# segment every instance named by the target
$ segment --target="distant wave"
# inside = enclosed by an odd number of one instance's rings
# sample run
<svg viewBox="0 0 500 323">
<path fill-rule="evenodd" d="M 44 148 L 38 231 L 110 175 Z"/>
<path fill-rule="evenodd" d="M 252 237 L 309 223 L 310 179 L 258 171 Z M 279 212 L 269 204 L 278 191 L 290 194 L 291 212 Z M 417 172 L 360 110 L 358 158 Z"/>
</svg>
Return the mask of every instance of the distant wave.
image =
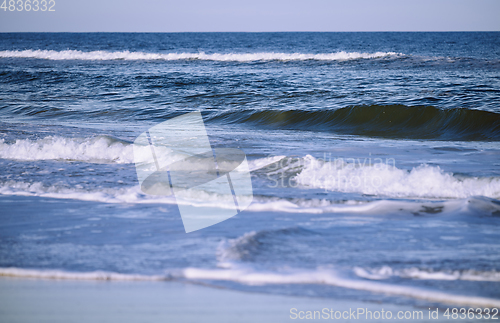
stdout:
<svg viewBox="0 0 500 323">
<path fill-rule="evenodd" d="M 500 62 L 498 59 L 480 59 L 465 57 L 423 56 L 406 54 L 395 52 L 355 52 L 341 51 L 326 53 L 305 53 L 265 52 L 243 53 L 206 53 L 202 51 L 195 53 L 186 52 L 168 53 L 162 52 L 120 51 L 112 51 L 98 50 L 92 51 L 70 50 L 40 50 L 28 49 L 26 50 L 10 50 L 0 51 L 0 58 L 21 58 L 55 60 L 74 60 L 97 61 L 123 60 L 130 61 L 181 61 L 179 60 L 234 62 L 279 61 L 287 62 L 288 61 L 344 61 L 364 59 L 376 59 L 391 60 L 408 59 L 407 63 L 411 65 L 416 64 L 427 64 L 431 66 L 446 64 L 478 64 L 481 66 L 497 67 Z"/>
<path fill-rule="evenodd" d="M 359 59 L 386 58 L 395 58 L 404 56 L 404 54 L 392 52 L 379 52 L 371 53 L 349 52 L 342 51 L 333 53 L 312 54 L 304 53 L 281 53 L 271 52 L 249 53 L 217 53 L 207 54 L 203 52 L 195 53 L 153 53 L 141 52 L 119 51 L 112 52 L 106 51 L 95 51 L 85 52 L 77 50 L 66 50 L 62 51 L 46 50 L 34 50 L 12 51 L 8 50 L 6 51 L 0 51 L 0 58 L 29 58 L 55 60 L 163 60 L 167 61 L 186 60 L 228 61 L 242 62 L 263 61 L 302 61 L 306 60 L 335 61 Z"/>
<path fill-rule="evenodd" d="M 290 269 L 285 272 L 276 272 L 258 271 L 250 269 L 213 269 L 187 268 L 163 275 L 152 275 L 124 274 L 108 272 L 70 272 L 59 270 L 44 270 L 11 268 L 0 268 L 0 276 L 4 276 L 28 278 L 55 279 L 88 280 L 163 281 L 177 279 L 200 280 L 217 280 L 232 281 L 250 285 L 261 284 L 314 284 L 335 286 L 350 289 L 401 296 L 448 304 L 455 304 L 486 307 L 500 307 L 500 300 L 491 298 L 472 296 L 464 296 L 433 290 L 361 280 L 350 279 L 344 277 L 333 270 L 327 269 L 305 270 L 296 270 Z"/>
<path fill-rule="evenodd" d="M 374 105 L 345 107 L 340 109 L 296 110 L 242 110 L 227 111 L 212 115 L 208 119 L 232 123 L 246 123 L 276 128 L 287 129 L 330 131 L 336 133 L 393 138 L 455 140 L 473 141 L 478 140 L 500 140 L 500 114 L 481 110 L 469 110 L 464 108 L 446 109 L 441 109 L 431 106 Z"/>
</svg>

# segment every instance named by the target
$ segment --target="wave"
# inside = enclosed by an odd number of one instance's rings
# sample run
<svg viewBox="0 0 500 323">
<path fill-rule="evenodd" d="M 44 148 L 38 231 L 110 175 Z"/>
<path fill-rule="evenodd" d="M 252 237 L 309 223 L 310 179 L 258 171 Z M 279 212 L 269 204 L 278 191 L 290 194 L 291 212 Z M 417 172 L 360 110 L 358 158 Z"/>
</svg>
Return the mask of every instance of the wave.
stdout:
<svg viewBox="0 0 500 323">
<path fill-rule="evenodd" d="M 310 270 L 308 271 L 289 270 L 286 272 L 274 272 L 256 271 L 249 269 L 208 269 L 188 268 L 183 271 L 183 277 L 187 279 L 198 280 L 219 280 L 232 281 L 251 285 L 274 284 L 314 284 L 335 286 L 345 288 L 407 297 L 442 303 L 474 306 L 495 307 L 500 307 L 500 300 L 488 298 L 472 296 L 464 296 L 423 289 L 382 283 L 363 280 L 346 279 L 333 270 L 325 269 Z"/>
<path fill-rule="evenodd" d="M 438 166 L 421 165 L 410 170 L 400 169 L 381 160 L 368 164 L 367 160 L 350 163 L 343 159 L 337 159 L 333 161 L 324 161 L 308 155 L 291 166 L 285 166 L 277 171 L 285 173 L 288 167 L 292 167 L 302 169 L 293 178 L 296 184 L 303 187 L 318 188 L 328 191 L 333 191 L 402 198 L 465 198 L 475 196 L 483 196 L 496 199 L 500 198 L 500 177 L 459 177 L 449 172 L 445 172 Z"/>
<path fill-rule="evenodd" d="M 346 107 L 337 109 L 309 110 L 243 110 L 222 112 L 208 117 L 209 120 L 216 120 L 231 123 L 245 123 L 276 128 L 318 131 L 330 131 L 335 133 L 390 138 L 414 139 L 461 140 L 466 141 L 489 140 L 500 141 L 500 114 L 481 110 L 469 110 L 464 108 L 442 109 L 430 106 L 376 105 Z"/>
<path fill-rule="evenodd" d="M 0 268 L 0 276 L 27 278 L 56 279 L 85 280 L 152 281 L 165 281 L 177 279 L 231 281 L 251 285 L 280 284 L 308 284 L 327 285 L 345 288 L 406 297 L 441 303 L 486 307 L 500 307 L 500 300 L 489 298 L 473 296 L 464 296 L 425 289 L 374 282 L 370 281 L 349 279 L 344 277 L 333 270 L 321 268 L 307 271 L 290 269 L 285 272 L 277 272 L 257 271 L 250 269 L 214 269 L 186 268 L 162 275 L 152 275 L 124 274 L 98 271 L 94 272 L 70 272 L 58 270 L 43 270 L 14 268 Z"/>
<path fill-rule="evenodd" d="M 256 176 L 267 177 L 270 186 L 281 183 L 279 176 L 290 176 L 293 186 L 349 193 L 358 193 L 382 197 L 449 199 L 465 199 L 481 196 L 494 199 L 500 199 L 500 177 L 472 177 L 460 176 L 444 171 L 438 166 L 421 165 L 410 170 L 401 169 L 376 159 L 352 161 L 348 159 L 322 160 L 308 155 L 301 158 L 295 158 L 283 156 L 273 156 L 248 160 L 249 168 Z M 56 136 L 49 136 L 41 139 L 20 139 L 10 143 L 0 138 L 0 158 L 26 161 L 57 160 L 78 161 L 91 163 L 134 164 L 133 144 L 108 136 L 101 136 L 86 138 L 67 138 Z M 48 186 L 41 182 L 5 180 L 0 182 L 0 194 L 41 196 L 59 198 L 71 198 L 104 202 L 148 203 L 153 201 L 171 203 L 161 197 L 153 198 L 144 195 L 138 186 L 132 186 L 125 188 L 98 188 L 86 190 L 62 185 Z M 256 196 L 252 209 L 256 211 L 277 210 L 288 212 L 310 212 L 314 213 L 335 212 L 346 212 L 356 209 L 360 212 L 368 212 L 382 208 L 375 203 L 349 204 L 340 204 L 335 201 L 288 199 L 283 199 L 260 196 Z"/>
<path fill-rule="evenodd" d="M 497 216 L 500 214 L 500 204 L 498 200 L 477 196 L 453 200 L 432 202 L 381 200 L 367 202 L 354 200 L 340 201 L 321 199 L 290 199 L 262 196 L 253 196 L 253 202 L 246 210 L 252 212 L 272 212 L 326 214 L 348 214 L 353 213 L 371 215 L 383 214 L 418 215 L 447 214 L 461 214 Z M 32 196 L 48 198 L 67 199 L 106 203 L 153 204 L 164 204 L 173 205 L 184 202 L 177 201 L 171 196 L 155 196 L 143 194 L 139 185 L 122 188 L 100 188 L 88 189 L 68 186 L 63 184 L 47 185 L 41 182 L 27 182 L 9 180 L 0 182 L 0 195 L 19 196 Z M 196 200 L 203 200 L 212 202 L 197 203 L 193 201 L 190 205 L 201 207 L 215 207 L 226 208 L 228 199 L 233 197 L 192 189 L 191 193 Z"/>
<path fill-rule="evenodd" d="M 408 171 L 384 164 L 368 164 L 366 160 L 348 164 L 349 160 L 337 159 L 333 161 L 324 161 L 308 155 L 299 159 L 282 156 L 274 156 L 249 160 L 249 167 L 252 172 L 264 172 L 265 176 L 290 174 L 297 185 L 307 188 L 316 188 L 334 191 L 392 197 L 429 198 L 466 198 L 476 196 L 482 196 L 500 199 L 500 177 L 460 177 L 434 166 L 421 165 Z M 0 158 L 26 161 L 49 160 L 63 160 L 97 163 L 134 164 L 133 146 L 131 143 L 107 136 L 100 136 L 89 138 L 67 138 L 56 136 L 51 136 L 40 139 L 20 139 L 10 143 L 0 138 Z M 2 186 L 3 191 L 10 186 L 16 190 L 40 193 L 80 193 L 60 188 L 44 188 L 42 183 L 5 182 Z M 289 208 L 293 205 L 285 199 L 273 202 L 279 208 L 278 204 L 285 208 Z M 113 191 L 112 195 L 118 196 L 124 193 Z M 308 208 L 304 203 L 301 208 Z"/>
<path fill-rule="evenodd" d="M 496 271 L 480 271 L 468 269 L 469 270 L 448 270 L 438 271 L 416 268 L 394 269 L 388 266 L 384 266 L 379 268 L 371 268 L 367 269 L 358 267 L 354 268 L 354 271 L 357 276 L 373 280 L 381 280 L 393 277 L 398 277 L 425 280 L 445 280 L 452 281 L 456 280 L 475 281 L 481 281 L 500 282 L 500 272 Z"/>
<path fill-rule="evenodd" d="M 27 161 L 50 160 L 57 160 L 76 161 L 92 163 L 125 164 L 130 164 L 143 161 L 134 159 L 134 146 L 132 143 L 109 136 L 101 135 L 92 137 L 80 138 L 69 138 L 57 136 L 49 136 L 39 139 L 18 139 L 13 142 L 6 142 L 5 139 L 0 139 L 0 158 L 7 159 Z M 166 146 L 157 147 L 159 156 L 167 156 L 175 161 L 188 155 L 174 152 Z M 273 158 L 268 159 L 255 160 L 255 165 L 251 164 L 251 167 L 261 167 L 260 165 L 273 162 Z M 136 146 L 140 156 L 141 150 L 150 151 L 150 146 Z M 191 164 L 191 169 L 196 166 Z"/>
<path fill-rule="evenodd" d="M 185 199 L 181 200 L 171 196 L 156 196 L 144 194 L 139 185 L 132 186 L 124 188 L 100 188 L 88 189 L 61 184 L 51 185 L 46 185 L 40 182 L 23 182 L 10 180 L 8 181 L 0 182 L 0 195 L 21 196 L 32 196 L 48 198 L 67 199 L 106 203 L 151 204 L 161 204 L 178 205 L 176 204 L 191 205 L 197 207 L 208 207 L 227 208 L 233 206 L 227 202 L 233 202 L 233 195 L 226 195 L 210 192 L 197 190 L 196 188 L 190 189 L 185 192 Z M 187 199 L 191 196 L 192 200 Z"/>
<path fill-rule="evenodd" d="M 49 279 L 72 280 L 104 280 L 111 281 L 109 280 L 118 281 L 161 281 L 172 280 L 168 275 L 150 275 L 128 274 L 123 274 L 119 273 L 102 271 L 86 272 L 71 272 L 60 270 L 48 270 L 28 269 L 12 267 L 0 268 L 0 276 L 8 277 L 31 278 Z"/>
<path fill-rule="evenodd" d="M 4 139 L 0 139 L 0 158 L 9 159 L 34 161 L 35 160 L 64 160 L 79 161 L 99 163 L 116 163 L 120 164 L 127 163 L 133 163 L 133 157 L 132 144 L 109 136 L 100 136 L 89 138 L 67 138 L 56 136 L 49 136 L 44 138 L 35 140 L 25 139 L 19 139 L 12 143 L 8 143 Z"/>
<path fill-rule="evenodd" d="M 372 215 L 382 214 L 387 215 L 391 214 L 402 215 L 426 215 L 451 214 L 474 215 L 483 214 L 489 216 L 498 216 L 500 212 L 500 204 L 498 200 L 477 196 L 461 199 L 428 202 L 392 200 L 359 201 L 353 200 L 341 201 L 321 199 L 289 199 L 261 196 L 254 196 L 252 204 L 246 210 L 252 212 L 273 212 L 323 214 L 351 214 L 349 213 Z M 94 202 L 109 203 L 150 204 L 163 204 L 174 205 L 182 202 L 176 201 L 172 196 L 153 196 L 144 194 L 138 185 L 122 188 L 100 188 L 88 189 L 59 184 L 49 185 L 39 182 L 26 182 L 9 180 L 0 182 L 0 195 L 15 196 L 27 196 L 62 199 L 69 199 Z M 213 201 L 204 203 L 191 203 L 195 206 L 208 206 L 226 208 L 226 201 L 232 196 L 222 196 L 207 192 L 192 190 L 193 196 L 199 199 L 202 195 L 205 201 Z"/>
<path fill-rule="evenodd" d="M 119 51 L 112 52 L 106 51 L 95 51 L 85 52 L 77 50 L 66 50 L 62 51 L 46 50 L 32 50 L 12 51 L 8 50 L 6 51 L 0 51 L 0 58 L 29 58 L 55 60 L 162 60 L 166 61 L 189 60 L 224 61 L 244 62 L 263 61 L 303 61 L 307 60 L 330 61 L 338 61 L 358 59 L 389 58 L 393 58 L 404 57 L 405 55 L 400 53 L 390 52 L 363 53 L 357 52 L 347 52 L 343 51 L 334 53 L 313 54 L 301 53 L 281 53 L 271 52 L 249 53 L 217 53 L 207 54 L 203 52 L 195 53 L 153 53 L 141 52 Z"/>
</svg>

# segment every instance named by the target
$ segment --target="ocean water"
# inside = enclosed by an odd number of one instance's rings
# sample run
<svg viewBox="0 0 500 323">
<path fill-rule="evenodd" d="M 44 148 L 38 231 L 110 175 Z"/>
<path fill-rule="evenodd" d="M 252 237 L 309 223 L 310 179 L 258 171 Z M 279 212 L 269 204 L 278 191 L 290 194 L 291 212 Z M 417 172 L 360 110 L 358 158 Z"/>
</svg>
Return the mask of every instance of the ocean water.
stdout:
<svg viewBox="0 0 500 323">
<path fill-rule="evenodd" d="M 500 307 L 500 32 L 474 33 L 263 33 L 98 34 L 0 33 L 0 275 L 44 278 L 178 281 L 252 292 L 424 306 Z M 171 197 L 151 196 L 140 191 L 134 164 L 132 143 L 138 135 L 160 122 L 194 111 L 201 111 L 212 147 L 243 149 L 251 170 L 254 200 L 247 210 L 219 224 L 186 234 L 176 203 Z"/>
</svg>

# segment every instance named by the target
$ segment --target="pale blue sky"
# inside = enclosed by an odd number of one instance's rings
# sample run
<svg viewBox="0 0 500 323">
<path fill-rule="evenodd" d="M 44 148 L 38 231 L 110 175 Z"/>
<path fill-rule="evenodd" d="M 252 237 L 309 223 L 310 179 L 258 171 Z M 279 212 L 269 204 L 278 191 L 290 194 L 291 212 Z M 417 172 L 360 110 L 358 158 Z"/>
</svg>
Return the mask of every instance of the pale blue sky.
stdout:
<svg viewBox="0 0 500 323">
<path fill-rule="evenodd" d="M 55 12 L 33 12 L 0 10 L 0 31 L 5 32 L 9 31 L 106 32 L 179 32 L 204 31 L 393 31 L 500 31 L 500 0 L 350 0 L 335 1 L 319 0 L 289 1 L 257 0 L 250 1 L 224 0 L 205 1 L 199 0 L 169 1 L 152 0 L 55 0 Z"/>
</svg>

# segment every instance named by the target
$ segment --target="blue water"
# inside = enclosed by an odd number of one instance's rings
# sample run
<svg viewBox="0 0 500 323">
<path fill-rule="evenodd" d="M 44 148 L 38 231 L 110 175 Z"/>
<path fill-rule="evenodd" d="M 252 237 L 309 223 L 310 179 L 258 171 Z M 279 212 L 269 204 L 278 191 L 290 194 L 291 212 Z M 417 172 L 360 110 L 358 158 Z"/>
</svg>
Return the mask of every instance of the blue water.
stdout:
<svg viewBox="0 0 500 323">
<path fill-rule="evenodd" d="M 46 33 L 0 34 L 0 273 L 4 275 L 102 279 L 148 279 L 193 281 L 245 291 L 421 305 L 500 306 L 500 297 L 500 32 L 475 33 L 294 33 L 56 34 Z M 140 190 L 134 164 L 132 144 L 137 136 L 163 120 L 200 110 L 213 148 L 239 148 L 246 153 L 252 175 L 254 199 L 247 211 L 219 224 L 186 235 L 175 201 L 166 197 L 149 196 Z"/>
</svg>

